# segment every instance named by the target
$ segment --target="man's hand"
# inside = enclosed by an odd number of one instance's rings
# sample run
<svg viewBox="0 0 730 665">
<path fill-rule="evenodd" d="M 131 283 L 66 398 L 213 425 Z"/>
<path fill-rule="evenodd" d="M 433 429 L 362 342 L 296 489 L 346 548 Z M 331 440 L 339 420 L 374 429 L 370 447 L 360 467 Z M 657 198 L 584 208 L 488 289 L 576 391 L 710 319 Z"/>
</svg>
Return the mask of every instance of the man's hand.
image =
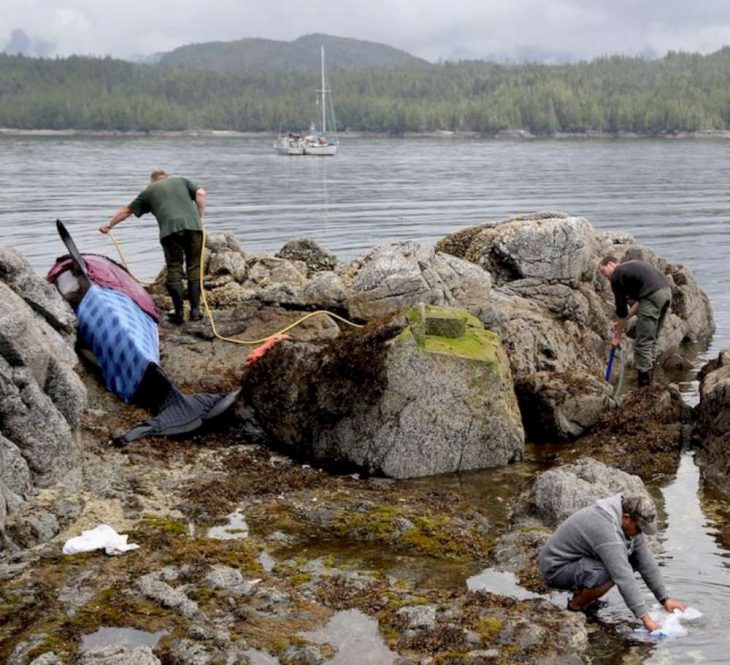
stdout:
<svg viewBox="0 0 730 665">
<path fill-rule="evenodd" d="M 640 617 L 640 619 L 647 631 L 651 632 L 657 630 L 661 628 L 661 625 L 652 618 L 648 612 Z"/>
<path fill-rule="evenodd" d="M 610 344 L 615 347 L 619 346 L 621 342 L 626 324 L 627 319 L 618 319 L 611 324 L 612 335 Z"/>
<path fill-rule="evenodd" d="M 196 190 L 194 200 L 199 213 L 199 216 L 201 220 L 204 218 L 207 196 L 207 191 L 202 188 L 198 188 L 200 189 Z"/>
<path fill-rule="evenodd" d="M 677 609 L 683 612 L 686 610 L 686 605 L 678 600 L 671 598 L 667 598 L 663 604 L 664 609 L 668 612 L 672 612 Z"/>
<path fill-rule="evenodd" d="M 618 324 L 620 322 L 616 321 L 611 324 L 611 332 L 612 334 L 610 343 L 612 347 L 616 347 L 620 345 L 623 335 L 623 330 L 624 326 Z"/>
<path fill-rule="evenodd" d="M 100 227 L 99 230 L 101 233 L 105 234 L 109 233 L 114 226 L 122 222 L 128 218 L 132 213 L 132 209 L 128 206 L 123 206 L 108 222 Z"/>
</svg>

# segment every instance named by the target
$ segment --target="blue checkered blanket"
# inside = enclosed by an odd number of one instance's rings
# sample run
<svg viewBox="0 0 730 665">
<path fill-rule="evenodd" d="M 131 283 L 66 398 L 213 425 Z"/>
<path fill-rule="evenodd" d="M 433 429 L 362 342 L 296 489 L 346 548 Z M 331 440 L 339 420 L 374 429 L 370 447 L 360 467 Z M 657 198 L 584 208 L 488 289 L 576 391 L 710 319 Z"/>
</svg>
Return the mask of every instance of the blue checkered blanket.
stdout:
<svg viewBox="0 0 730 665">
<path fill-rule="evenodd" d="M 159 364 L 159 343 L 157 326 L 153 319 L 124 294 L 114 290 L 92 285 L 84 297 L 77 311 L 80 339 L 96 356 L 107 388 L 129 404 L 150 362 Z"/>
</svg>

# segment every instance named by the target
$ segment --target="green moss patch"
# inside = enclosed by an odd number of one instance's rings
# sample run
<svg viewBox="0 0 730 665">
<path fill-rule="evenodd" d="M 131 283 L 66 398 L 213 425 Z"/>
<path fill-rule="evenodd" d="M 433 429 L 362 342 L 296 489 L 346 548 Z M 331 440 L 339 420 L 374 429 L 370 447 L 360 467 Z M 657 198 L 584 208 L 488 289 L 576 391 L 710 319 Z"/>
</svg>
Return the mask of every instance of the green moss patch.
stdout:
<svg viewBox="0 0 730 665">
<path fill-rule="evenodd" d="M 475 528 L 461 524 L 448 514 L 435 513 L 428 510 L 419 513 L 415 508 L 388 504 L 378 504 L 354 510 L 347 510 L 339 513 L 334 529 L 339 536 L 385 544 L 398 551 L 406 551 L 412 554 L 454 561 L 466 561 L 484 558 L 492 544 L 492 539 Z"/>
<path fill-rule="evenodd" d="M 397 343 L 413 339 L 424 352 L 452 356 L 494 364 L 499 363 L 500 339 L 496 334 L 484 328 L 480 321 L 465 310 L 438 307 L 434 306 L 428 306 L 424 308 L 414 307 L 408 310 L 407 317 L 409 324 L 396 338 Z M 424 316 L 435 318 L 459 317 L 465 319 L 465 331 L 463 336 L 457 338 L 433 335 L 426 335 Z"/>
</svg>

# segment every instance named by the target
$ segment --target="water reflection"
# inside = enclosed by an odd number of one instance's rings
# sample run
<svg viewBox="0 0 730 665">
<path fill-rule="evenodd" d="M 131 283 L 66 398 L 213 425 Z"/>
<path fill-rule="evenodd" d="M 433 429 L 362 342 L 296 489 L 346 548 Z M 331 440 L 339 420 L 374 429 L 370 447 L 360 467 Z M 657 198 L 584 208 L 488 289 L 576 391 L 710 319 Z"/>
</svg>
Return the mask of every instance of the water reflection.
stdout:
<svg viewBox="0 0 730 665">
<path fill-rule="evenodd" d="M 229 523 L 225 525 L 212 527 L 208 530 L 207 534 L 209 538 L 220 540 L 240 540 L 249 537 L 249 527 L 242 509 L 239 508 L 228 516 Z"/>
<path fill-rule="evenodd" d="M 675 480 L 662 490 L 667 516 L 667 527 L 663 534 L 662 572 L 673 595 L 701 611 L 704 617 L 685 625 L 689 634 L 681 639 L 660 642 L 648 663 L 689 663 L 694 662 L 727 663 L 727 602 L 730 597 L 730 583 L 729 554 L 718 545 L 720 531 L 717 524 L 706 517 L 700 501 L 699 484 L 699 471 L 691 454 L 687 453 L 683 457 Z M 715 500 L 706 494 L 704 499 L 710 504 Z"/>
<path fill-rule="evenodd" d="M 388 665 L 398 659 L 398 654 L 389 650 L 378 630 L 378 621 L 355 609 L 336 612 L 322 629 L 300 634 L 300 637 L 312 643 L 332 645 L 337 651 L 334 657 L 325 661 L 324 665 Z"/>
<path fill-rule="evenodd" d="M 82 636 L 81 651 L 87 651 L 98 647 L 113 646 L 119 645 L 131 648 L 141 646 L 146 646 L 153 648 L 157 645 L 161 638 L 168 634 L 165 630 L 154 632 L 149 632 L 126 627 L 102 627 L 94 633 Z"/>
<path fill-rule="evenodd" d="M 518 582 L 514 573 L 507 571 L 501 571 L 494 569 L 485 569 L 482 572 L 467 579 L 467 588 L 471 591 L 476 591 L 481 590 L 519 600 L 545 598 L 541 595 L 524 589 Z"/>
</svg>

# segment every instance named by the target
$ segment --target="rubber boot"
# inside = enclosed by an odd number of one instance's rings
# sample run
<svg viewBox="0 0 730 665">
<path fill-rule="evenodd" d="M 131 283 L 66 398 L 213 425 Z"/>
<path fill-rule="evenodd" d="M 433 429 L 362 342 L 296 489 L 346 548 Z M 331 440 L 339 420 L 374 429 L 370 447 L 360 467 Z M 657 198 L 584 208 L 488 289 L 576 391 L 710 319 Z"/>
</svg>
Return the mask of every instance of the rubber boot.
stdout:
<svg viewBox="0 0 730 665">
<path fill-rule="evenodd" d="M 651 384 L 651 371 L 641 371 L 637 371 L 638 383 L 638 387 L 649 387 Z"/>
<path fill-rule="evenodd" d="M 172 300 L 174 311 L 170 316 L 170 322 L 178 326 L 184 322 L 184 301 L 182 284 L 178 283 L 169 283 L 166 285 L 169 294 Z"/>
<path fill-rule="evenodd" d="M 199 283 L 188 282 L 188 297 L 190 304 L 190 310 L 189 321 L 200 321 L 203 317 L 200 308 L 200 287 Z"/>
</svg>

